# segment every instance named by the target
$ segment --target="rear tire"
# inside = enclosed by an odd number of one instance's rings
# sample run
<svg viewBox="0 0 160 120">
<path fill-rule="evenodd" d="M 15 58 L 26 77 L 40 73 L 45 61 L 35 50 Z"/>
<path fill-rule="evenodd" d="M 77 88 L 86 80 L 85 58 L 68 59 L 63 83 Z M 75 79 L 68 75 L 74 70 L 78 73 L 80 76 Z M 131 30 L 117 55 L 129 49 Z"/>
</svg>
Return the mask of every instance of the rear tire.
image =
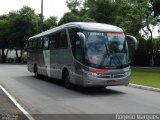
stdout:
<svg viewBox="0 0 160 120">
<path fill-rule="evenodd" d="M 104 89 L 108 86 L 100 86 L 97 88 Z"/>
<path fill-rule="evenodd" d="M 36 79 L 39 79 L 40 77 L 39 73 L 38 75 L 38 70 L 36 64 L 34 67 L 34 75 Z"/>
<path fill-rule="evenodd" d="M 98 89 L 104 89 L 108 86 L 93 86 L 89 88 Z"/>
<path fill-rule="evenodd" d="M 72 82 L 71 84 L 70 79 L 69 72 L 68 71 L 64 71 L 63 78 L 64 82 L 64 86 L 69 89 L 72 87 Z"/>
</svg>

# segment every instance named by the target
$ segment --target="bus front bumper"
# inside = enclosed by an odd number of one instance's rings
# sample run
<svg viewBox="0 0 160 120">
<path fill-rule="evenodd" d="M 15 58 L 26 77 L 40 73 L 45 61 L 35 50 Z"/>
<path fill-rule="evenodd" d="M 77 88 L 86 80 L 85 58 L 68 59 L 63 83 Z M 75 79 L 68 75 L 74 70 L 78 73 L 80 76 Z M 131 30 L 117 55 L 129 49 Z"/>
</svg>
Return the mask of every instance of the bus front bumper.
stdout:
<svg viewBox="0 0 160 120">
<path fill-rule="evenodd" d="M 84 72 L 83 78 L 84 82 L 83 80 L 83 86 L 85 87 L 100 86 L 114 86 L 121 85 L 125 85 L 127 86 L 129 84 L 131 72 L 130 71 L 126 72 L 123 76 L 124 77 L 115 77 L 115 78 L 111 75 L 110 74 L 110 78 L 101 77 L 97 77 L 90 75 L 89 75 L 85 73 Z"/>
</svg>

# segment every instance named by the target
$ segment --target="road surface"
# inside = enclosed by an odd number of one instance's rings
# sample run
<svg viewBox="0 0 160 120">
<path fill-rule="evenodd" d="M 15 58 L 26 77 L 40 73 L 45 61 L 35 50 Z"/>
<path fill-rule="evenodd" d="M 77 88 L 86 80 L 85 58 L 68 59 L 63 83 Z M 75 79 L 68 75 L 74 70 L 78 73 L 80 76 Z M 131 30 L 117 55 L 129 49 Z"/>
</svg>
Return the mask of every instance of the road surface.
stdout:
<svg viewBox="0 0 160 120">
<path fill-rule="evenodd" d="M 33 73 L 28 73 L 26 65 L 4 65 L 0 64 L 0 83 L 30 114 L 100 114 L 123 113 L 134 113 L 138 114 L 140 113 L 151 114 L 160 113 L 160 93 L 151 91 L 142 90 L 140 89 L 123 86 L 108 87 L 105 89 L 85 89 L 78 87 L 76 87 L 70 90 L 67 89 L 62 86 L 61 82 L 56 81 L 52 80 L 43 80 L 34 78 Z"/>
</svg>

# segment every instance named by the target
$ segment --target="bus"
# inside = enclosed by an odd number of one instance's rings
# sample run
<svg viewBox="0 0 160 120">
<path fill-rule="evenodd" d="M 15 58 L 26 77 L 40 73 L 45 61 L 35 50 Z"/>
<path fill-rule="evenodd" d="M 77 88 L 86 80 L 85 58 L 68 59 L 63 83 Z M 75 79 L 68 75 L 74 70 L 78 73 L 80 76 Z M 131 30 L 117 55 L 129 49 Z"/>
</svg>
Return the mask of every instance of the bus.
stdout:
<svg viewBox="0 0 160 120">
<path fill-rule="evenodd" d="M 45 76 L 57 79 L 58 80 L 63 80 L 65 87 L 70 88 L 73 84 L 85 87 L 100 87 L 104 88 L 107 86 L 128 85 L 130 80 L 131 71 L 130 67 L 129 46 L 135 49 L 137 48 L 137 41 L 135 37 L 130 35 L 125 35 L 122 29 L 116 26 L 105 24 L 100 23 L 78 22 L 72 22 L 54 28 L 43 32 L 29 38 L 28 40 L 27 53 L 28 51 L 27 60 L 28 71 L 33 72 L 36 78 L 38 78 L 41 76 Z"/>
</svg>

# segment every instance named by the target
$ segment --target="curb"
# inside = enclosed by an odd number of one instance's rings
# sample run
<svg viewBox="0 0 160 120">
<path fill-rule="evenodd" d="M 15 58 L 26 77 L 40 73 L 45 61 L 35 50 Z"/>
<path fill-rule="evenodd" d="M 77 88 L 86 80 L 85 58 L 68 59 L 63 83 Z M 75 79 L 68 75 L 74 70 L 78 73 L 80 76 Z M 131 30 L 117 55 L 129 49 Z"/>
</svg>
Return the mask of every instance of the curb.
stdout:
<svg viewBox="0 0 160 120">
<path fill-rule="evenodd" d="M 153 91 L 158 92 L 160 92 L 160 89 L 159 88 L 155 88 L 141 85 L 135 84 L 131 84 L 131 82 L 128 86 L 130 87 L 137 88 L 145 90 Z"/>
<path fill-rule="evenodd" d="M 160 67 L 141 67 L 131 66 L 131 69 L 135 69 L 148 70 L 160 70 Z"/>
</svg>

